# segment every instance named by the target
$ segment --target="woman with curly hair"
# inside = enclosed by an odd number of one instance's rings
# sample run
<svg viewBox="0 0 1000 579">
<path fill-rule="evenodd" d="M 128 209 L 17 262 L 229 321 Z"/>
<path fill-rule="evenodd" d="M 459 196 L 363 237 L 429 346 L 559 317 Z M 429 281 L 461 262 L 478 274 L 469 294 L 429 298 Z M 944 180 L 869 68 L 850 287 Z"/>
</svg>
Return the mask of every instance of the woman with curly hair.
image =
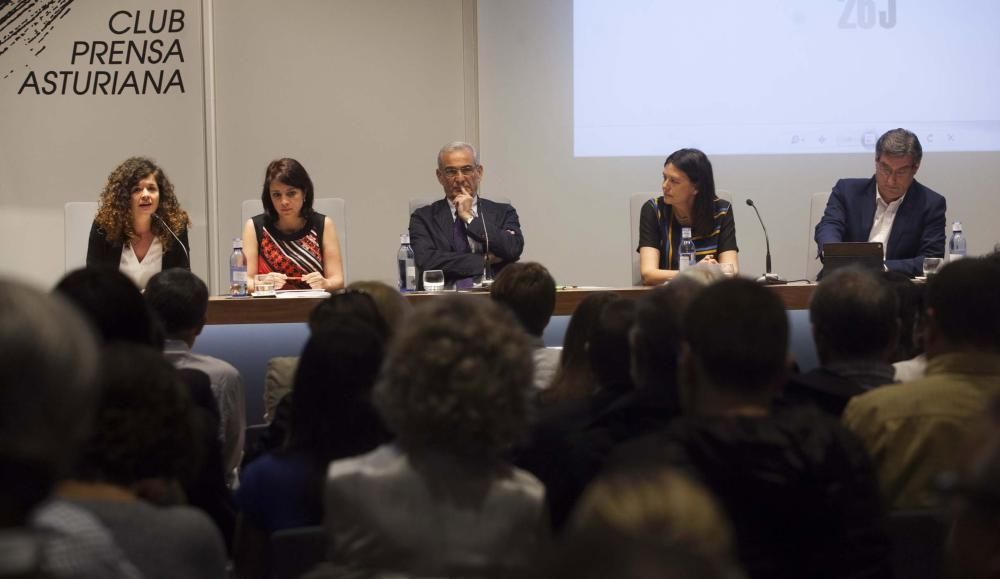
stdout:
<svg viewBox="0 0 1000 579">
<path fill-rule="evenodd" d="M 181 207 L 174 193 L 174 186 L 161 168 L 148 158 L 132 157 L 120 164 L 109 176 L 101 196 L 99 208 L 91 229 L 86 262 L 88 267 L 111 267 L 119 269 L 143 289 L 151 277 L 160 271 L 174 267 L 190 268 L 189 242 L 187 232 L 190 222 L 188 215 Z"/>
<path fill-rule="evenodd" d="M 344 287 L 343 269 L 337 232 L 331 219 L 313 210 L 314 191 L 312 181 L 303 166 L 296 159 L 282 158 L 271 162 L 267 168 L 261 198 L 264 212 L 247 221 L 242 234 L 244 251 L 247 258 L 247 278 L 249 289 L 253 289 L 255 274 L 270 274 L 276 288 L 337 290 Z"/>
<path fill-rule="evenodd" d="M 328 469 L 324 493 L 325 518 L 332 560 L 316 577 L 393 576 L 444 577 L 520 577 L 548 535 L 548 519 L 544 505 L 544 486 L 530 474 L 506 463 L 500 456 L 523 433 L 527 423 L 533 364 L 530 342 L 516 320 L 501 305 L 467 296 L 448 296 L 416 309 L 394 338 L 374 391 L 375 406 L 398 439 L 362 456 L 333 462 Z"/>
</svg>

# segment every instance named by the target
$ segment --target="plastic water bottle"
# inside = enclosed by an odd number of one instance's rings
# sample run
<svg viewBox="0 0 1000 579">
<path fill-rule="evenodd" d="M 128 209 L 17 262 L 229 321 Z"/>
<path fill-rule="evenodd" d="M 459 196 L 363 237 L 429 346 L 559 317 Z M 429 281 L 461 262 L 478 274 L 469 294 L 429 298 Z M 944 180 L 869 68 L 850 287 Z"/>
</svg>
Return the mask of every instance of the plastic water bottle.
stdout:
<svg viewBox="0 0 1000 579">
<path fill-rule="evenodd" d="M 417 289 L 415 257 L 414 252 L 410 244 L 409 234 L 405 233 L 400 235 L 400 247 L 397 253 L 398 275 L 398 283 L 400 291 L 416 291 Z"/>
<path fill-rule="evenodd" d="M 235 237 L 232 244 L 233 248 L 233 252 L 230 258 L 230 294 L 234 297 L 242 297 L 247 295 L 247 259 L 242 248 L 242 240 Z"/>
<path fill-rule="evenodd" d="M 954 261 L 966 257 L 967 252 L 966 245 L 966 240 L 963 234 L 963 229 L 960 221 L 955 221 L 952 227 L 952 233 L 949 239 L 948 245 L 949 253 L 949 261 Z"/>
<path fill-rule="evenodd" d="M 692 238 L 691 228 L 685 226 L 682 230 L 682 238 L 679 247 L 679 271 L 683 271 L 696 264 L 695 257 L 695 247 Z"/>
</svg>

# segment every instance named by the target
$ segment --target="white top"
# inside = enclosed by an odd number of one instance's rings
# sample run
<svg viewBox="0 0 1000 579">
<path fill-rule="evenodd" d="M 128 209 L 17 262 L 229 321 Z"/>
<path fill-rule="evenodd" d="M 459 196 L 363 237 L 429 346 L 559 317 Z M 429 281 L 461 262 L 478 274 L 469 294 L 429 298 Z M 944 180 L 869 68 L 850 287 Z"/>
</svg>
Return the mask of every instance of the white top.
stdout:
<svg viewBox="0 0 1000 579">
<path fill-rule="evenodd" d="M 897 212 L 902 202 L 905 198 L 906 194 L 895 200 L 889 203 L 885 202 L 879 193 L 876 186 L 875 198 L 876 202 L 876 209 L 872 228 L 870 232 L 868 241 L 873 242 L 881 242 L 883 245 L 884 257 L 888 247 L 887 242 L 889 238 Z"/>
<path fill-rule="evenodd" d="M 119 267 L 120 271 L 133 280 L 140 289 L 144 289 L 151 278 L 162 270 L 163 247 L 159 239 L 155 237 L 143 260 L 139 261 L 130 243 L 125 245 L 122 250 Z"/>
</svg>

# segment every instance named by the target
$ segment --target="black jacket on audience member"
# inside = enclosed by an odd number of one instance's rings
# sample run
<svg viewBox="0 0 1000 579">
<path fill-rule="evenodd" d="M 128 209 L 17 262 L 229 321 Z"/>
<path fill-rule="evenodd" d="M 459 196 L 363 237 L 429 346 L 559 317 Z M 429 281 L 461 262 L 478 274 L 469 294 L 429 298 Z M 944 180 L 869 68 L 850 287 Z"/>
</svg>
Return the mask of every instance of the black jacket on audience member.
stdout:
<svg viewBox="0 0 1000 579">
<path fill-rule="evenodd" d="M 765 417 L 727 416 L 686 416 L 675 419 L 664 431 L 638 440 L 621 449 L 613 458 L 613 468 L 635 468 L 644 465 L 666 464 L 683 469 L 702 482 L 717 498 L 733 524 L 739 556 L 751 579 L 791 579 L 890 578 L 889 543 L 883 524 L 883 513 L 875 471 L 867 454 L 856 439 L 833 420 L 808 407 L 781 411 Z"/>
</svg>

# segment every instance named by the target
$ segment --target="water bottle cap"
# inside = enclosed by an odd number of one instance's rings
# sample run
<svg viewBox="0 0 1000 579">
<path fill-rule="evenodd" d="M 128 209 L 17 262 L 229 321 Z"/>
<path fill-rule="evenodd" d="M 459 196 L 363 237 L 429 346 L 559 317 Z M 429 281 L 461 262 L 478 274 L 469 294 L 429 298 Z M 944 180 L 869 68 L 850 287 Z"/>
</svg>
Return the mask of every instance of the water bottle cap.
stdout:
<svg viewBox="0 0 1000 579">
<path fill-rule="evenodd" d="M 692 229 L 689 227 L 683 227 L 682 230 L 682 236 L 685 237 L 690 237 Z"/>
<path fill-rule="evenodd" d="M 243 246 L 241 238 L 234 238 L 232 244 L 233 249 L 242 249 Z"/>
<path fill-rule="evenodd" d="M 404 233 L 400 235 L 400 243 L 403 244 L 409 244 L 410 242 L 410 237 L 408 233 Z"/>
<path fill-rule="evenodd" d="M 955 221 L 953 225 L 952 230 L 954 232 L 962 232 L 963 230 L 962 226 L 960 222 L 961 221 Z"/>
</svg>

